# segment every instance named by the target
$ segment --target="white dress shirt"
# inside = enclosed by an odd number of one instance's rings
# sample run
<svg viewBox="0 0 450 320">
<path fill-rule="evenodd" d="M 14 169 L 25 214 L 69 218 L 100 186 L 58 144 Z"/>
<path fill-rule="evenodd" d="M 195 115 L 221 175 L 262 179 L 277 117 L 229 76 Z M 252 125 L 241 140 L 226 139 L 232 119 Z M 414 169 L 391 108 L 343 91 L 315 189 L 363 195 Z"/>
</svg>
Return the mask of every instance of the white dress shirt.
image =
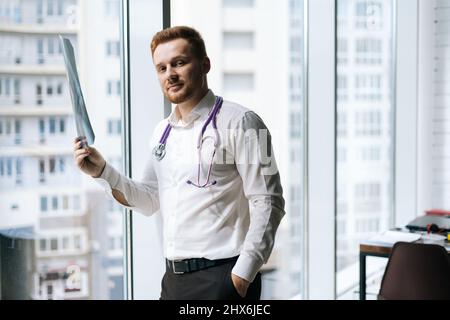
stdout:
<svg viewBox="0 0 450 320">
<path fill-rule="evenodd" d="M 158 212 L 162 215 L 164 256 L 170 260 L 193 258 L 221 259 L 240 255 L 232 271 L 238 276 L 252 282 L 262 265 L 267 262 L 273 247 L 276 230 L 284 214 L 284 202 L 279 176 L 270 142 L 270 136 L 262 120 L 253 112 L 235 103 L 224 101 L 217 117 L 217 126 L 220 138 L 212 167 L 210 181 L 218 181 L 214 185 L 204 188 L 198 188 L 187 183 L 187 179 L 197 182 L 198 172 L 198 154 L 197 143 L 200 132 L 215 101 L 215 96 L 210 89 L 207 94 L 189 114 L 186 120 L 182 121 L 175 110 L 157 125 L 152 135 L 143 179 L 138 182 L 124 176 L 107 163 L 100 177 L 96 179 L 112 197 L 111 189 L 119 190 L 125 197 L 130 209 L 148 215 Z M 201 166 L 200 183 L 205 183 L 214 147 L 214 130 L 211 122 L 205 131 L 201 154 Z M 160 161 L 153 156 L 153 148 L 157 145 L 169 121 L 173 127 L 167 140 L 165 157 Z"/>
</svg>

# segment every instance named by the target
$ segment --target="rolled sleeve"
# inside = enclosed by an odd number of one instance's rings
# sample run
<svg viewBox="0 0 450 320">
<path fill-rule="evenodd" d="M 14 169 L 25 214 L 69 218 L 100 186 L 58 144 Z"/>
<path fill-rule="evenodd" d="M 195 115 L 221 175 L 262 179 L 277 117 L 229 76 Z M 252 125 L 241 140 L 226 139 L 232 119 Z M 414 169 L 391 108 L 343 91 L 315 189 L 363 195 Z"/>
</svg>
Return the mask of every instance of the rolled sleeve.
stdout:
<svg viewBox="0 0 450 320">
<path fill-rule="evenodd" d="M 134 210 L 148 216 L 159 210 L 159 205 L 158 184 L 151 163 L 150 159 L 147 163 L 143 181 L 135 181 L 122 175 L 113 167 L 107 163 L 100 177 L 93 179 L 102 186 L 108 195 L 121 206 Z M 129 206 L 125 205 L 116 200 L 112 193 L 113 189 L 120 191 L 125 198 Z"/>
</svg>

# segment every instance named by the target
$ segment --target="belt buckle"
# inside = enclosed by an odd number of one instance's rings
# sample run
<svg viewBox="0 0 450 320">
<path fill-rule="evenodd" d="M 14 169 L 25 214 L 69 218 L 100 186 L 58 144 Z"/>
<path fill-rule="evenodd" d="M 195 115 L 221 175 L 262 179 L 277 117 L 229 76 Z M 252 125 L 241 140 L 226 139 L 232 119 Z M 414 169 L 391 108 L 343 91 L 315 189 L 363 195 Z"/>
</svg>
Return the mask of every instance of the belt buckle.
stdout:
<svg viewBox="0 0 450 320">
<path fill-rule="evenodd" d="M 172 260 L 172 265 L 173 273 L 176 274 L 182 274 L 186 273 L 184 271 L 180 272 L 177 272 L 175 266 L 175 262 L 183 261 L 181 260 Z"/>
</svg>

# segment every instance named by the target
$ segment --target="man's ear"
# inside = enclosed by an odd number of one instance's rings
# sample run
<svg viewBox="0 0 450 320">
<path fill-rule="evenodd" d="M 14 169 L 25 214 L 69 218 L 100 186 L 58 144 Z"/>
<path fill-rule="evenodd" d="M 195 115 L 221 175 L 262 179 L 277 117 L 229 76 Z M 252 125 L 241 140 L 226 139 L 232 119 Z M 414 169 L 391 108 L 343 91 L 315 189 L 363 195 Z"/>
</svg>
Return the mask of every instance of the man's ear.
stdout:
<svg viewBox="0 0 450 320">
<path fill-rule="evenodd" d="M 205 74 L 207 74 L 210 70 L 211 67 L 210 60 L 208 57 L 205 57 L 202 64 L 203 72 Z"/>
</svg>

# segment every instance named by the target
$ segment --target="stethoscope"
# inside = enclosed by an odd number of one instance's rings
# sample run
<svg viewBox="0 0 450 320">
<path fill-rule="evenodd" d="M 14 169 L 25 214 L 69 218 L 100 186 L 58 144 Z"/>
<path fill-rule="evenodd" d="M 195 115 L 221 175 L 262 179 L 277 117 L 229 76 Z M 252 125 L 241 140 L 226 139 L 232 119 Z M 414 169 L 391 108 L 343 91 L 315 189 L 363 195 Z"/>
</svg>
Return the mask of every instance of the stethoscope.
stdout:
<svg viewBox="0 0 450 320">
<path fill-rule="evenodd" d="M 216 180 L 210 182 L 210 178 L 213 162 L 217 147 L 219 146 L 220 138 L 217 128 L 216 118 L 219 111 L 222 105 L 223 101 L 222 97 L 216 96 L 215 103 L 202 128 L 197 141 L 198 160 L 197 183 L 187 179 L 186 183 L 200 188 L 204 188 L 217 184 Z M 206 182 L 200 184 L 201 166 L 201 151 L 203 142 L 209 138 L 214 138 L 214 148 L 208 170 Z M 154 147 L 153 152 L 154 157 L 155 156 L 156 160 L 161 161 L 164 157 L 166 153 L 166 146 L 168 137 L 172 128 L 172 124 L 168 123 L 159 141 L 158 145 Z M 214 137 L 203 137 L 205 131 L 207 127 L 211 122 L 215 133 Z"/>
</svg>

